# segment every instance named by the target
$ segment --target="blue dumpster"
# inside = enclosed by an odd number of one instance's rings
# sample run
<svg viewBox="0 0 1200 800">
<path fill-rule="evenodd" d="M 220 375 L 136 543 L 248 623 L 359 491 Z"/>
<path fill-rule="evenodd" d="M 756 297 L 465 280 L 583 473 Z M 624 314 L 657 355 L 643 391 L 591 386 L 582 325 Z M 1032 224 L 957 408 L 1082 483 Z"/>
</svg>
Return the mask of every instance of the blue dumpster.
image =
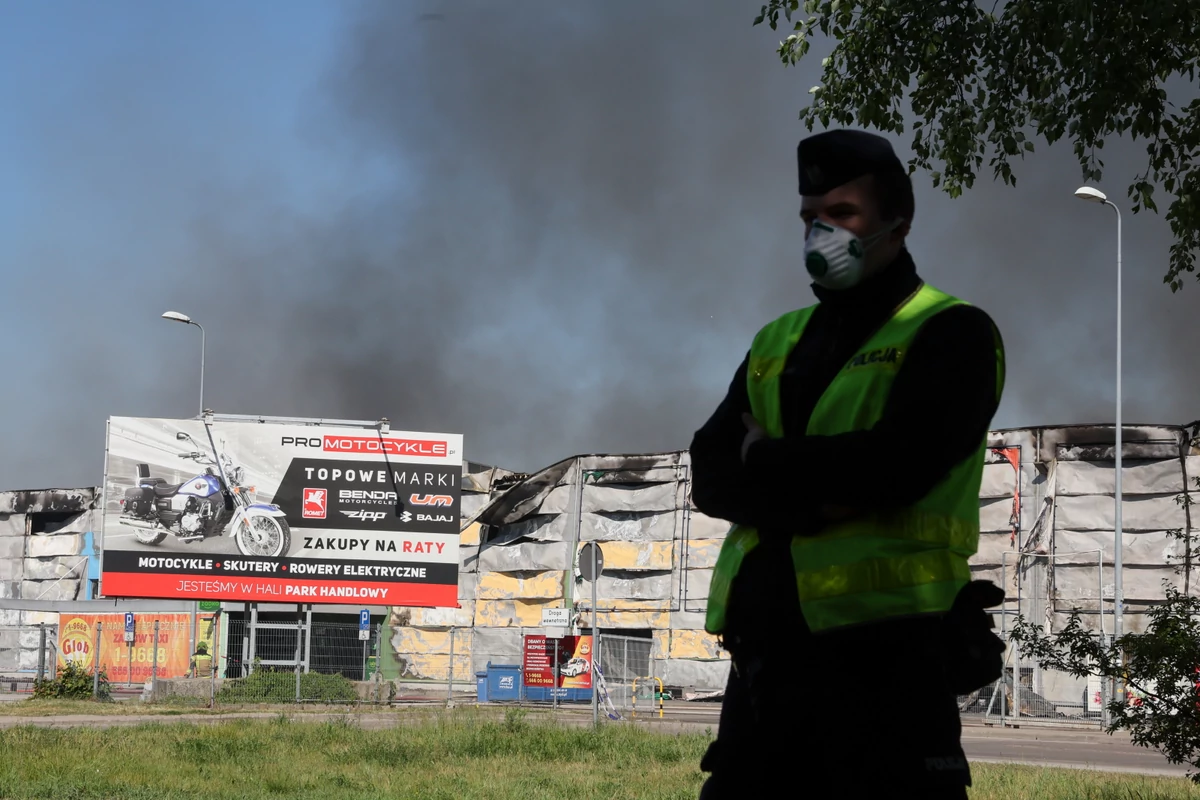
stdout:
<svg viewBox="0 0 1200 800">
<path fill-rule="evenodd" d="M 488 702 L 487 679 L 487 671 L 475 672 L 477 695 L 477 702 L 482 703 Z"/>
<path fill-rule="evenodd" d="M 517 701 L 521 699 L 522 678 L 520 665 L 501 665 L 488 662 L 487 667 L 487 692 L 488 702 L 503 701 Z"/>
<path fill-rule="evenodd" d="M 559 703 L 590 702 L 592 689 L 587 688 L 558 688 L 556 691 Z M 547 686 L 539 687 L 525 687 L 525 700 L 532 701 L 540 701 L 549 702 L 553 700 L 552 688 Z"/>
</svg>

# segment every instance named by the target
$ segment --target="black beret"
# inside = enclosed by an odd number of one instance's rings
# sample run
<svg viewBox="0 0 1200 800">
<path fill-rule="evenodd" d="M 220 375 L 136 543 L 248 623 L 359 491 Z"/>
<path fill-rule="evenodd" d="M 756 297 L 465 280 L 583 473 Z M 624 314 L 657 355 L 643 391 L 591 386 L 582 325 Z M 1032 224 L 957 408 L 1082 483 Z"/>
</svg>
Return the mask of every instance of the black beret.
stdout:
<svg viewBox="0 0 1200 800">
<path fill-rule="evenodd" d="M 800 141 L 797 149 L 799 188 L 800 195 L 822 195 L 835 188 L 864 175 L 907 171 L 893 150 L 888 140 L 878 135 L 859 130 L 835 129 L 816 134 Z"/>
</svg>

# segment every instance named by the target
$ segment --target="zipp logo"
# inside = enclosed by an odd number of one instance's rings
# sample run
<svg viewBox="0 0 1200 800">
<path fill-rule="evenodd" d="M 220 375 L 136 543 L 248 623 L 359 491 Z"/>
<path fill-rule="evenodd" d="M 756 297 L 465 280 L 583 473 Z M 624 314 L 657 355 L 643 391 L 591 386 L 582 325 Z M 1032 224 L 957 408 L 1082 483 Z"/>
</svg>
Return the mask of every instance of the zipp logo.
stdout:
<svg viewBox="0 0 1200 800">
<path fill-rule="evenodd" d="M 351 511 L 344 510 L 340 512 L 350 518 L 368 522 L 376 522 L 383 519 L 387 516 L 386 512 L 378 511 L 355 510 Z"/>
<path fill-rule="evenodd" d="M 410 497 L 410 503 L 417 506 L 426 506 L 447 507 L 453 504 L 453 497 L 445 495 L 413 494 Z"/>
</svg>

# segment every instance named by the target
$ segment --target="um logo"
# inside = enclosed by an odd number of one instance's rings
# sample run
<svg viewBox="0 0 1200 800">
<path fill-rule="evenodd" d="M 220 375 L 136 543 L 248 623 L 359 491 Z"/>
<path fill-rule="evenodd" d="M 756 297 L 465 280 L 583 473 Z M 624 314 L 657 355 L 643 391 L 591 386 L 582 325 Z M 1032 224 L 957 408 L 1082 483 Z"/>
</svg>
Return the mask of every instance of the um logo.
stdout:
<svg viewBox="0 0 1200 800">
<path fill-rule="evenodd" d="M 410 496 L 410 503 L 414 505 L 421 506 L 449 507 L 453 502 L 453 497 L 445 495 L 424 495 L 414 494 Z"/>
</svg>

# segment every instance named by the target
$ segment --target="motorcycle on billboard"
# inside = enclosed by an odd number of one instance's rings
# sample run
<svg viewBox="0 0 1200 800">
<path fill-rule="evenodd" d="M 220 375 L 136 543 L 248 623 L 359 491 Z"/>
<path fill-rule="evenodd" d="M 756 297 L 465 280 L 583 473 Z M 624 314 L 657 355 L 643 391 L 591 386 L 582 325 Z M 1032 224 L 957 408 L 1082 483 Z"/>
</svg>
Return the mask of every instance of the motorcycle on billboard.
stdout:
<svg viewBox="0 0 1200 800">
<path fill-rule="evenodd" d="M 138 543 L 150 546 L 159 544 L 170 534 L 183 543 L 191 543 L 229 533 L 241 555 L 275 558 L 287 556 L 291 543 L 290 530 L 285 513 L 278 505 L 254 502 L 255 487 L 246 485 L 244 468 L 235 464 L 213 441 L 211 429 L 206 425 L 212 456 L 203 451 L 198 443 L 186 432 L 177 432 L 176 440 L 188 443 L 198 449 L 178 454 L 180 458 L 194 461 L 204 470 L 180 484 L 169 484 L 164 479 L 150 476 L 148 464 L 137 464 L 136 485 L 124 492 L 120 522 L 133 530 Z"/>
</svg>

